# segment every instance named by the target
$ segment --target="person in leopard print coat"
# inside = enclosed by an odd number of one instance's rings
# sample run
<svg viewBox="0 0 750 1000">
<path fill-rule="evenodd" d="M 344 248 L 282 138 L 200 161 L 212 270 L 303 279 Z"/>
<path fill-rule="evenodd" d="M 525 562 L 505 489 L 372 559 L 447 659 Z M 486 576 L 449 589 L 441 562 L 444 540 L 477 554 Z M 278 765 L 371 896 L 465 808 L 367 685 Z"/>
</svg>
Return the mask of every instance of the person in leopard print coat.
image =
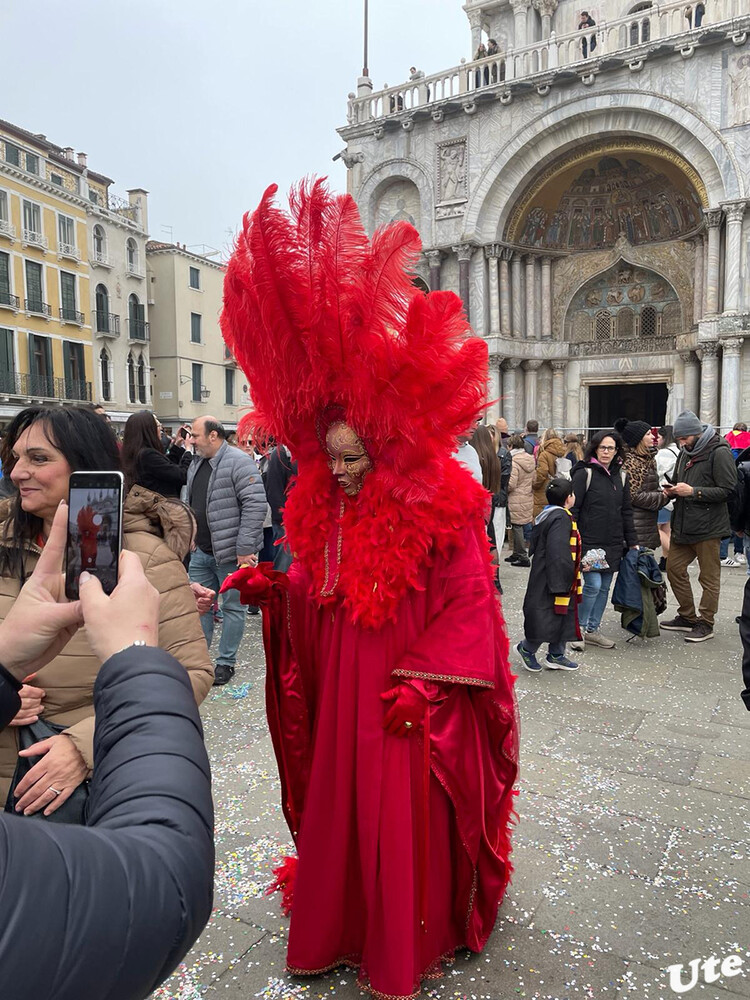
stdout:
<svg viewBox="0 0 750 1000">
<path fill-rule="evenodd" d="M 653 444 L 650 425 L 643 421 L 628 421 L 623 418 L 615 423 L 615 428 L 622 436 L 627 448 L 623 467 L 629 475 L 635 529 L 640 547 L 655 549 L 660 543 L 657 521 L 658 510 L 669 502 L 660 489 L 655 459 L 656 449 Z"/>
</svg>

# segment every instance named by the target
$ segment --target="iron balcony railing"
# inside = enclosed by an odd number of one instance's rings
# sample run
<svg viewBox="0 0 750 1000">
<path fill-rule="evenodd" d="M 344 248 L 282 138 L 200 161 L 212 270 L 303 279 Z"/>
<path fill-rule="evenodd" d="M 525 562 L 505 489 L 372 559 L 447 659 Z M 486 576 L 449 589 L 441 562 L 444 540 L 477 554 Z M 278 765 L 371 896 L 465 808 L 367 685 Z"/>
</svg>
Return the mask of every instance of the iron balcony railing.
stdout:
<svg viewBox="0 0 750 1000">
<path fill-rule="evenodd" d="M 48 375 L 20 373 L 0 370 L 0 394 L 4 395 L 62 400 L 92 401 L 92 387 L 90 382 L 77 379 L 58 378 Z"/>
<path fill-rule="evenodd" d="M 95 313 L 96 333 L 114 338 L 120 337 L 120 316 L 104 311 L 97 310 Z"/>
<path fill-rule="evenodd" d="M 51 315 L 51 306 L 39 299 L 24 299 L 24 308 L 27 313 L 41 315 L 49 319 Z"/>
<path fill-rule="evenodd" d="M 94 249 L 91 254 L 90 258 L 90 263 L 93 265 L 97 265 L 109 268 L 113 266 L 106 251 Z"/>
<path fill-rule="evenodd" d="M 128 340 L 143 342 L 150 340 L 149 325 L 147 321 L 127 319 L 128 329 Z"/>
<path fill-rule="evenodd" d="M 70 323 L 82 326 L 84 322 L 84 313 L 71 307 L 64 306 L 59 308 L 59 314 L 60 318 L 63 322 Z"/>
<path fill-rule="evenodd" d="M 19 297 L 4 291 L 0 291 L 0 307 L 6 307 L 12 309 L 13 311 L 17 311 L 19 307 Z"/>
</svg>

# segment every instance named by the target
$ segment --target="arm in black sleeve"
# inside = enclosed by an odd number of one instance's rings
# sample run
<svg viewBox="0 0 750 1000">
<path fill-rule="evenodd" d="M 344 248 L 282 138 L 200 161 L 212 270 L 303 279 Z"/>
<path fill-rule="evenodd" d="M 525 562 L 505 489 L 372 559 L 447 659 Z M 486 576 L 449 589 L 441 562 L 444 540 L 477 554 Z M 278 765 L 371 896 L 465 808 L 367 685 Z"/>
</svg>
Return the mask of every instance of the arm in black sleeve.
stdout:
<svg viewBox="0 0 750 1000">
<path fill-rule="evenodd" d="M 197 709 L 186 671 L 172 656 L 158 649 L 131 648 L 111 658 L 102 668 L 95 683 L 95 763 L 87 828 L 0 816 L 0 905 L 5 916 L 0 926 L 0 994 L 4 1000 L 144 1000 L 170 974 L 200 934 L 211 912 L 214 861 L 210 772 Z"/>
<path fill-rule="evenodd" d="M 571 481 L 575 497 L 575 501 L 571 512 L 574 519 L 578 522 L 586 494 L 587 480 L 588 472 L 586 468 L 582 468 L 573 473 Z"/>
<path fill-rule="evenodd" d="M 743 603 L 739 629 L 743 652 L 742 665 L 744 688 L 741 694 L 746 707 L 750 712 L 750 577 L 745 583 Z"/>
<path fill-rule="evenodd" d="M 18 712 L 21 706 L 21 701 L 18 692 L 22 684 L 0 664 L 0 732 L 5 728 Z"/>
<path fill-rule="evenodd" d="M 181 463 L 176 465 L 164 455 L 154 449 L 143 450 L 139 458 L 140 466 L 144 473 L 148 473 L 151 477 L 171 486 L 181 487 L 187 482 L 187 466 Z"/>
<path fill-rule="evenodd" d="M 571 528 L 571 519 L 566 515 L 562 517 L 558 515 L 554 519 L 548 529 L 546 541 L 546 563 L 547 587 L 552 594 L 559 595 L 569 594 L 575 575 L 575 565 L 570 544 Z"/>
</svg>

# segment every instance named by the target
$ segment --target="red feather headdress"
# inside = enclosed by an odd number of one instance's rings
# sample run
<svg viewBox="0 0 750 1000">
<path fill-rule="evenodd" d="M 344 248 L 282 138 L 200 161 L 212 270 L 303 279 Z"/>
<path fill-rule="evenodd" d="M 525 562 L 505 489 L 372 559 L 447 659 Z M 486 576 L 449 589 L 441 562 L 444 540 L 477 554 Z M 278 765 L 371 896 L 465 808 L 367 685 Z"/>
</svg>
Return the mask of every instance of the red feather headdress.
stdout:
<svg viewBox="0 0 750 1000">
<path fill-rule="evenodd" d="M 467 431 L 486 401 L 488 350 L 484 341 L 470 335 L 460 300 L 451 292 L 422 293 L 412 282 L 412 270 L 422 246 L 415 228 L 403 222 L 379 229 L 369 241 L 352 196 L 332 196 L 321 179 L 292 190 L 288 215 L 273 204 L 276 185 L 269 187 L 254 214 L 247 215 L 226 273 L 221 325 L 225 341 L 248 377 L 255 411 L 246 419 L 289 447 L 298 463 L 298 476 L 285 507 L 284 525 L 292 550 L 310 572 L 319 601 L 341 597 L 356 620 L 373 627 L 394 616 L 397 605 L 435 549 L 447 550 L 470 519 L 483 513 L 487 495 L 452 458 L 457 436 Z M 374 465 L 357 497 L 346 500 L 328 468 L 324 440 L 327 415 L 343 412 L 364 443 Z M 334 594 L 325 550 L 338 521 L 342 544 Z"/>
</svg>

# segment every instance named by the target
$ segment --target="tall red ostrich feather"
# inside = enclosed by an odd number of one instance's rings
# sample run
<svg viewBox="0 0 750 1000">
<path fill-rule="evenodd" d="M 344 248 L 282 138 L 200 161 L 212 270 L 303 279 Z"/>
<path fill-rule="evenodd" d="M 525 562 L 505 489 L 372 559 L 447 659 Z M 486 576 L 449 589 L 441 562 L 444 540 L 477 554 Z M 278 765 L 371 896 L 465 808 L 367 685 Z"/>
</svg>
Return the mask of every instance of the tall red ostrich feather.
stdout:
<svg viewBox="0 0 750 1000">
<path fill-rule="evenodd" d="M 321 179 L 293 188 L 288 215 L 274 205 L 275 185 L 268 188 L 253 215 L 247 215 L 226 273 L 221 324 L 225 341 L 248 377 L 255 411 L 247 419 L 291 449 L 300 471 L 285 508 L 284 525 L 293 551 L 311 573 L 318 595 L 323 588 L 324 548 L 339 517 L 342 494 L 328 468 L 323 440 L 328 412 L 342 413 L 362 439 L 374 465 L 357 497 L 344 502 L 342 554 L 337 592 L 355 619 L 373 628 L 394 615 L 396 606 L 436 547 L 447 550 L 467 522 L 483 512 L 487 495 L 452 458 L 458 436 L 468 430 L 486 401 L 488 351 L 484 340 L 471 336 L 460 300 L 452 292 L 421 293 L 411 279 L 422 246 L 415 228 L 402 222 L 378 230 L 369 241 L 351 195 L 332 196 Z"/>
</svg>

